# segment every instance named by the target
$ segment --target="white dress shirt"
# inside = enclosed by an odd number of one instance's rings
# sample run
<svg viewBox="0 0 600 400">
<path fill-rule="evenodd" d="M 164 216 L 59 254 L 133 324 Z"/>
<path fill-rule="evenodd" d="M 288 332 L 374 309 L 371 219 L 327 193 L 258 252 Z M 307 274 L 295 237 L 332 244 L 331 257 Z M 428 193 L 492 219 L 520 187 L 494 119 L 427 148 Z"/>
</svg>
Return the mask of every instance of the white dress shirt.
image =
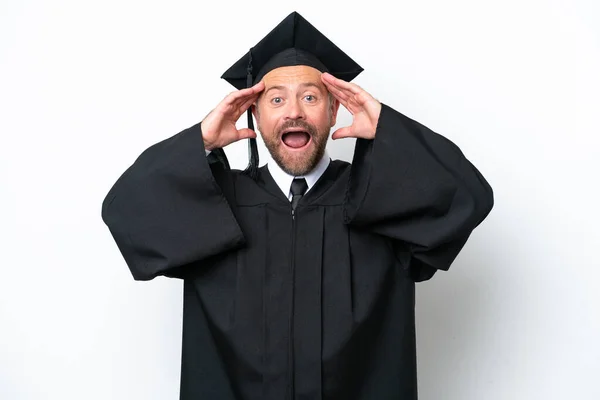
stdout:
<svg viewBox="0 0 600 400">
<path fill-rule="evenodd" d="M 282 191 L 288 198 L 291 202 L 292 197 L 291 190 L 291 185 L 294 178 L 305 178 L 308 187 L 306 194 L 312 188 L 328 167 L 331 160 L 326 150 L 321 159 L 312 171 L 305 175 L 301 176 L 293 176 L 283 171 L 275 161 L 271 157 L 267 163 L 267 168 L 275 181 Z M 210 150 L 206 150 L 206 155 L 210 154 Z"/>
<path fill-rule="evenodd" d="M 270 158 L 267 164 L 267 167 L 273 178 L 282 191 L 288 198 L 291 202 L 292 197 L 291 190 L 291 185 L 294 178 L 305 178 L 308 188 L 306 194 L 312 188 L 328 167 L 331 160 L 326 151 L 322 158 L 312 171 L 302 176 L 293 176 L 283 171 L 275 161 Z"/>
</svg>

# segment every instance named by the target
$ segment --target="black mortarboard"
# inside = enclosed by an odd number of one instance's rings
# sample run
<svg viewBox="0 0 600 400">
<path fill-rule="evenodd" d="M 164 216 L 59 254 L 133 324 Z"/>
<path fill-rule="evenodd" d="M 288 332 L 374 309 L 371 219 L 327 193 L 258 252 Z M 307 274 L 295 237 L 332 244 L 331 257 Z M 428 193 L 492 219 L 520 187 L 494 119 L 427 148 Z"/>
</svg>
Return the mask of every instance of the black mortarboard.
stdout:
<svg viewBox="0 0 600 400">
<path fill-rule="evenodd" d="M 311 66 L 322 72 L 327 72 L 340 79 L 350 81 L 363 71 L 361 67 L 298 13 L 292 12 L 259 42 L 225 72 L 221 77 L 238 89 L 250 87 L 258 82 L 270 71 L 279 67 L 301 65 Z M 249 146 L 250 160 L 247 171 L 251 176 L 256 177 L 258 166 L 258 152 L 255 138 L 250 140 Z M 248 128 L 254 129 L 251 110 L 248 110 Z"/>
</svg>

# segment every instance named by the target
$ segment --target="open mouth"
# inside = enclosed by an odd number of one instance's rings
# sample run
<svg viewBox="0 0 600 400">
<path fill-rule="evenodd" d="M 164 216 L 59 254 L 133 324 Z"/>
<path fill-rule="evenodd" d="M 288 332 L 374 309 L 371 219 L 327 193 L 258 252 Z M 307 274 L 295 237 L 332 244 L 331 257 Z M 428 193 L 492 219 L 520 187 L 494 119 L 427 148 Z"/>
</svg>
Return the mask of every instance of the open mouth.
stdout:
<svg viewBox="0 0 600 400">
<path fill-rule="evenodd" d="M 285 132 L 284 132 L 281 139 L 284 144 L 289 148 L 294 149 L 302 149 L 306 147 L 310 143 L 311 139 L 311 135 L 307 131 L 301 130 L 290 130 Z"/>
</svg>

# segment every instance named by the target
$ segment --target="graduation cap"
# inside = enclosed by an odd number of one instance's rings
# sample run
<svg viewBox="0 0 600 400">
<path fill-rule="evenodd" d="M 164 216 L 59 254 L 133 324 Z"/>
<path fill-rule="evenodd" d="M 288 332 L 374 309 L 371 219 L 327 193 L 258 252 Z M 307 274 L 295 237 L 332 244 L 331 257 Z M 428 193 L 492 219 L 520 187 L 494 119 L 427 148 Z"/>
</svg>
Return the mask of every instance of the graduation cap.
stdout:
<svg viewBox="0 0 600 400">
<path fill-rule="evenodd" d="M 269 71 L 280 67 L 302 65 L 313 67 L 322 72 L 327 72 L 340 79 L 350 81 L 364 70 L 360 66 L 298 13 L 293 11 L 259 42 L 226 71 L 221 77 L 238 89 L 250 87 L 259 82 Z M 249 165 L 246 172 L 256 179 L 258 168 L 258 152 L 256 139 L 250 138 L 249 143 Z M 248 121 L 248 128 L 254 129 L 251 109 L 247 111 Z"/>
</svg>

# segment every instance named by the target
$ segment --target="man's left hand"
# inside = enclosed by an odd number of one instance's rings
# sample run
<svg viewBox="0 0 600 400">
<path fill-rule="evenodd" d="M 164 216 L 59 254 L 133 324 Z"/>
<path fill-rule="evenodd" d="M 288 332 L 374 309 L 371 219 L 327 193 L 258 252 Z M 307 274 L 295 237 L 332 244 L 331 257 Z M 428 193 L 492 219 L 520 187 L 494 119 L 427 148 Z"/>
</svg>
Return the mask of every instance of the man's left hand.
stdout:
<svg viewBox="0 0 600 400">
<path fill-rule="evenodd" d="M 381 110 L 381 103 L 374 98 L 367 92 L 357 85 L 337 78 L 328 73 L 322 73 L 321 78 L 328 90 L 353 116 L 353 121 L 351 126 L 339 128 L 332 134 L 332 139 L 337 139 L 350 137 L 368 139 L 374 139 Z"/>
</svg>

